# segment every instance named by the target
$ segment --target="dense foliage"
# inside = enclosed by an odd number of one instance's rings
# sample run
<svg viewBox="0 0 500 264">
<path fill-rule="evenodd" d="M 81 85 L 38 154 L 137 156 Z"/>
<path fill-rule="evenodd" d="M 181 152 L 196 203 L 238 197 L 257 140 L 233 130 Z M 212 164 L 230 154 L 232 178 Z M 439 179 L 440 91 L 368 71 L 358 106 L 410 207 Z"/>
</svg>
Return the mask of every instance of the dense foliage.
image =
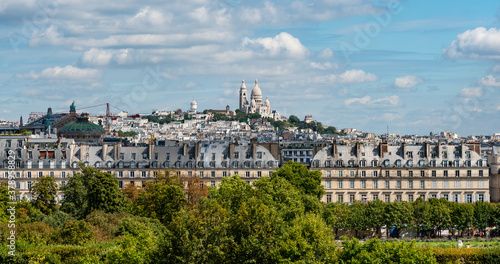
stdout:
<svg viewBox="0 0 500 264">
<path fill-rule="evenodd" d="M 133 131 L 124 132 L 121 130 L 118 131 L 118 136 L 121 137 L 133 137 L 137 135 L 137 132 Z"/>
<path fill-rule="evenodd" d="M 52 204 L 52 199 L 46 199 L 18 202 L 16 214 L 17 227 L 16 256 L 9 256 L 5 245 L 0 248 L 0 263 L 288 263 L 444 263 L 458 259 L 480 260 L 491 263 L 499 259 L 499 252 L 492 250 L 459 251 L 433 250 L 419 247 L 413 242 L 383 242 L 375 239 L 362 242 L 344 237 L 341 245 L 334 241 L 335 235 L 350 230 L 353 235 L 364 236 L 363 230 L 378 230 L 384 226 L 400 229 L 411 227 L 421 230 L 423 234 L 429 235 L 445 228 L 455 228 L 461 232 L 471 228 L 483 229 L 487 226 L 498 225 L 500 207 L 490 203 L 460 204 L 434 199 L 428 201 L 418 200 L 414 202 L 386 203 L 378 201 L 367 203 L 356 202 L 350 205 L 341 203 L 323 203 L 319 200 L 324 194 L 320 174 L 296 163 L 288 162 L 269 177 L 263 177 L 250 185 L 236 175 L 224 178 L 218 187 L 208 189 L 199 178 L 179 176 L 171 170 L 159 171 L 155 180 L 140 188 L 130 185 L 121 190 L 111 174 L 81 165 L 81 172 L 74 175 L 63 189 L 65 198 L 61 207 L 56 204 L 52 210 L 46 210 L 47 206 Z M 5 223 L 0 228 L 0 237 L 5 244 L 9 230 Z M 0 191 L 0 205 L 5 207 L 7 200 L 4 186 Z M 49 180 L 41 179 L 37 186 L 52 186 Z"/>
</svg>

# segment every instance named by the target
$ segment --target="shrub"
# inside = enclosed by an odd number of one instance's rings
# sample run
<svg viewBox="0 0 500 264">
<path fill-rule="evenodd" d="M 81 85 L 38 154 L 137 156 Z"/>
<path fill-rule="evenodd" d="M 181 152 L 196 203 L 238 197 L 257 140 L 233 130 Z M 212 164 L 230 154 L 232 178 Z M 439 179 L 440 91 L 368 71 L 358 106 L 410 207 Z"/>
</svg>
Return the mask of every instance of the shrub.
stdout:
<svg viewBox="0 0 500 264">
<path fill-rule="evenodd" d="M 90 224 L 82 220 L 75 220 L 66 222 L 59 232 L 56 238 L 61 244 L 82 245 L 93 240 L 96 235 L 92 232 Z"/>
</svg>

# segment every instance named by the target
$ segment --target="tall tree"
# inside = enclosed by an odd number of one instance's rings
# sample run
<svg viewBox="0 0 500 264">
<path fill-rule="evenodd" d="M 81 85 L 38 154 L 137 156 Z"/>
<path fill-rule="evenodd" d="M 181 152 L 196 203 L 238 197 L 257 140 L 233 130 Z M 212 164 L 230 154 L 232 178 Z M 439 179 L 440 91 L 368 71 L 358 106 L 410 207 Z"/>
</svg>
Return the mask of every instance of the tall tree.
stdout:
<svg viewBox="0 0 500 264">
<path fill-rule="evenodd" d="M 31 186 L 30 191 L 32 198 L 32 202 L 35 208 L 39 209 L 42 213 L 47 214 L 51 214 L 56 208 L 57 200 L 57 195 L 58 187 L 53 177 L 49 176 L 42 176 Z"/>
<path fill-rule="evenodd" d="M 316 170 L 310 170 L 305 166 L 299 163 L 287 161 L 284 166 L 278 169 L 272 173 L 271 177 L 281 177 L 287 180 L 302 192 L 306 194 L 311 195 L 319 199 L 325 194 L 324 188 L 321 182 L 322 178 L 321 176 L 321 172 Z"/>
<path fill-rule="evenodd" d="M 81 171 L 70 178 L 67 185 L 63 189 L 66 198 L 63 200 L 61 209 L 66 212 L 71 214 L 77 218 L 81 219 L 95 210 L 101 210 L 108 213 L 117 212 L 123 210 L 126 202 L 126 199 L 118 187 L 118 183 L 112 174 L 103 172 L 95 168 L 89 167 L 85 167 L 82 163 L 79 164 Z"/>
</svg>

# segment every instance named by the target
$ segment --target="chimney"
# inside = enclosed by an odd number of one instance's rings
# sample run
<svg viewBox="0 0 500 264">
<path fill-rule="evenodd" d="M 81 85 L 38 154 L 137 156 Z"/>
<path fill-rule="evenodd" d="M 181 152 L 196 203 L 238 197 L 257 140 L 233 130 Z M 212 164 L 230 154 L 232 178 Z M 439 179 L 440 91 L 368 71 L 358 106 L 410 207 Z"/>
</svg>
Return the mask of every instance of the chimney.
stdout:
<svg viewBox="0 0 500 264">
<path fill-rule="evenodd" d="M 183 156 L 187 156 L 188 155 L 187 146 L 186 142 L 183 142 Z"/>
<path fill-rule="evenodd" d="M 113 148 L 113 156 L 115 160 L 118 160 L 119 158 L 119 153 L 120 143 L 118 143 L 114 145 Z"/>
<path fill-rule="evenodd" d="M 256 158 L 257 142 L 258 142 L 256 138 L 252 138 L 251 140 L 252 154 L 252 159 L 255 159 Z"/>
<path fill-rule="evenodd" d="M 430 152 L 430 144 L 427 140 L 424 144 L 425 158 L 429 158 L 431 157 Z"/>
<path fill-rule="evenodd" d="M 384 141 L 381 142 L 379 146 L 379 155 L 382 159 L 384 157 L 384 153 L 387 153 L 388 151 L 388 142 L 384 140 Z"/>
<path fill-rule="evenodd" d="M 153 141 L 149 141 L 148 144 L 148 157 L 150 160 L 153 159 L 154 155 L 155 147 L 155 142 Z"/>
<path fill-rule="evenodd" d="M 103 161 L 106 161 L 108 149 L 108 147 L 107 143 L 105 143 L 103 142 L 102 146 L 101 157 Z"/>
<path fill-rule="evenodd" d="M 402 142 L 401 147 L 402 155 L 401 155 L 403 159 L 406 159 L 407 158 L 406 155 L 407 157 L 406 152 L 406 143 L 404 142 Z"/>
<path fill-rule="evenodd" d="M 234 145 L 236 145 L 232 142 L 230 142 L 229 145 L 229 149 L 228 158 L 231 159 L 233 155 L 234 149 Z"/>
</svg>

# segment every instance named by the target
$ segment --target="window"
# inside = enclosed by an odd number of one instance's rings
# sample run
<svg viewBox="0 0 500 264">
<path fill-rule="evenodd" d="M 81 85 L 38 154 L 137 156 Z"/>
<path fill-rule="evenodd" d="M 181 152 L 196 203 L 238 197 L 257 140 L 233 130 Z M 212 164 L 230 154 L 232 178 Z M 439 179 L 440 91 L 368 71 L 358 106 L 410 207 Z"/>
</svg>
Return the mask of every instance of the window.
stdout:
<svg viewBox="0 0 500 264">
<path fill-rule="evenodd" d="M 119 159 L 123 160 L 124 158 L 124 153 L 120 153 L 119 155 Z"/>
<path fill-rule="evenodd" d="M 338 176 L 340 177 L 344 176 L 343 175 L 342 171 L 338 171 Z"/>
<path fill-rule="evenodd" d="M 385 171 L 385 177 L 389 177 L 389 171 Z"/>
<path fill-rule="evenodd" d="M 472 203 L 473 202 L 472 195 L 473 194 L 466 194 L 466 203 Z"/>
<path fill-rule="evenodd" d="M 479 170 L 479 176 L 482 177 L 483 175 L 483 170 Z"/>
<path fill-rule="evenodd" d="M 118 171 L 118 177 L 124 177 L 123 171 Z"/>
<path fill-rule="evenodd" d="M 484 188 L 484 181 L 483 180 L 479 180 L 478 183 L 478 188 Z"/>
<path fill-rule="evenodd" d="M 455 170 L 455 176 L 458 177 L 460 176 L 460 171 L 459 170 Z"/>
<path fill-rule="evenodd" d="M 460 182 L 461 181 L 457 180 L 455 182 L 455 188 L 458 188 L 456 189 L 460 188 Z"/>
<path fill-rule="evenodd" d="M 234 152 L 233 155 L 234 159 L 239 159 L 239 152 Z"/>
<path fill-rule="evenodd" d="M 61 172 L 61 178 L 66 178 L 66 172 Z"/>
<path fill-rule="evenodd" d="M 453 202 L 460 202 L 460 195 L 458 194 L 453 194 Z"/>
<path fill-rule="evenodd" d="M 477 200 L 479 201 L 483 201 L 484 203 L 484 194 L 478 194 L 478 199 Z"/>
<path fill-rule="evenodd" d="M 408 202 L 413 202 L 414 200 L 413 196 L 414 195 L 410 194 L 408 196 Z"/>
<path fill-rule="evenodd" d="M 449 171 L 445 170 L 444 169 L 443 174 L 444 177 L 448 177 L 448 172 Z"/>
<path fill-rule="evenodd" d="M 268 175 L 269 174 L 268 176 L 271 177 L 272 175 L 272 171 L 269 171 Z"/>
<path fill-rule="evenodd" d="M 239 175 L 238 171 L 234 171 L 233 174 L 235 175 Z"/>
<path fill-rule="evenodd" d="M 4 172 L 4 178 L 8 178 L 9 172 Z"/>
<path fill-rule="evenodd" d="M 159 156 L 159 154 L 158 153 L 154 153 L 154 159 L 157 160 Z"/>
<path fill-rule="evenodd" d="M 401 177 L 401 171 L 397 171 L 397 177 Z"/>
<path fill-rule="evenodd" d="M 30 189 L 32 185 L 32 182 L 31 181 L 27 181 L 27 189 Z"/>
<path fill-rule="evenodd" d="M 471 173 L 472 175 L 471 171 L 472 170 L 467 170 L 467 177 L 471 177 Z"/>
<path fill-rule="evenodd" d="M 250 171 L 246 171 L 245 173 L 245 177 L 248 177 L 246 178 L 250 177 Z"/>
<path fill-rule="evenodd" d="M 449 201 L 449 195 L 447 194 L 443 194 L 442 196 L 445 200 Z"/>
<path fill-rule="evenodd" d="M 423 177 L 425 176 L 425 171 L 420 171 L 420 176 Z"/>
<path fill-rule="evenodd" d="M 326 182 L 326 188 L 330 189 L 331 187 L 331 181 L 329 180 L 327 181 Z"/>
<path fill-rule="evenodd" d="M 421 189 L 425 189 L 425 183 L 422 179 L 422 181 L 420 181 L 420 187 Z"/>
<path fill-rule="evenodd" d="M 215 160 L 216 156 L 216 154 L 215 153 L 211 153 L 211 160 Z"/>
<path fill-rule="evenodd" d="M 373 188 L 376 189 L 378 188 L 378 180 L 373 180 Z"/>
<path fill-rule="evenodd" d="M 28 171 L 30 172 L 27 172 L 27 178 L 32 178 L 32 172 Z"/>
<path fill-rule="evenodd" d="M 354 189 L 354 180 L 350 180 L 350 188 L 353 189 Z"/>
<path fill-rule="evenodd" d="M 432 185 L 432 189 L 436 189 L 437 188 L 437 184 L 436 180 L 432 180 L 431 185 Z"/>
<path fill-rule="evenodd" d="M 130 171 L 129 174 L 130 177 L 135 177 L 135 171 Z"/>
<path fill-rule="evenodd" d="M 390 184 L 389 180 L 386 180 L 385 183 L 385 189 L 389 189 L 390 188 Z"/>
<path fill-rule="evenodd" d="M 448 189 L 449 188 L 448 181 L 449 180 L 444 180 L 443 183 L 443 187 L 444 189 Z"/>
<path fill-rule="evenodd" d="M 374 194 L 373 197 L 373 201 L 378 200 L 378 194 Z"/>
<path fill-rule="evenodd" d="M 338 196 L 338 201 L 339 203 L 343 203 L 344 202 L 343 197 L 342 193 L 341 195 L 340 193 Z"/>
<path fill-rule="evenodd" d="M 362 177 L 366 177 L 366 171 L 361 171 L 361 175 Z"/>
<path fill-rule="evenodd" d="M 351 194 L 350 193 L 349 198 L 351 205 L 353 203 L 355 199 L 354 198 L 354 194 Z"/>
<path fill-rule="evenodd" d="M 413 189 L 413 180 L 409 180 L 408 183 L 408 187 L 409 189 Z"/>
<path fill-rule="evenodd" d="M 397 182 L 397 189 L 401 189 L 401 182 L 399 179 Z"/>
<path fill-rule="evenodd" d="M 18 181 L 16 181 L 16 189 L 20 189 L 21 187 L 21 183 Z"/>
<path fill-rule="evenodd" d="M 372 177 L 377 177 L 378 175 L 378 171 L 373 171 L 372 175 L 374 176 Z"/>
<path fill-rule="evenodd" d="M 355 176 L 355 172 L 354 171 L 350 171 L 350 177 L 354 177 Z"/>
<path fill-rule="evenodd" d="M 361 188 L 366 189 L 366 180 L 362 180 L 361 183 Z"/>
<path fill-rule="evenodd" d="M 402 199 L 402 195 L 398 194 L 397 196 L 396 194 L 396 200 L 397 202 L 401 202 L 402 201 L 401 197 Z"/>
<path fill-rule="evenodd" d="M 432 194 L 431 193 L 430 198 L 437 198 L 437 195 L 436 194 Z"/>
<path fill-rule="evenodd" d="M 343 181 L 342 180 L 338 180 L 338 189 L 342 189 L 343 187 Z"/>
<path fill-rule="evenodd" d="M 327 203 L 331 203 L 331 194 L 327 194 L 326 197 L 326 201 Z"/>
<path fill-rule="evenodd" d="M 436 177 L 436 171 L 434 170 L 430 173 L 432 173 L 432 177 Z"/>
<path fill-rule="evenodd" d="M 327 171 L 326 174 L 327 177 L 331 177 L 331 171 Z"/>
<path fill-rule="evenodd" d="M 263 172 L 259 171 L 258 170 L 257 175 L 259 178 L 262 177 L 262 173 Z"/>
<path fill-rule="evenodd" d="M 386 194 L 385 197 L 385 202 L 388 203 L 390 202 L 390 195 Z"/>
<path fill-rule="evenodd" d="M 54 174 L 55 172 L 54 171 L 50 171 L 49 174 L 52 178 L 53 177 L 56 176 Z"/>
<path fill-rule="evenodd" d="M 472 188 L 472 181 L 471 180 L 467 180 L 467 188 L 470 189 Z"/>
<path fill-rule="evenodd" d="M 223 171 L 222 174 L 223 177 L 227 177 L 227 172 L 225 171 Z"/>
<path fill-rule="evenodd" d="M 211 181 L 211 187 L 215 187 L 216 185 L 215 181 Z"/>
<path fill-rule="evenodd" d="M 421 197 L 424 201 L 425 199 L 425 194 L 420 194 L 420 199 Z"/>
<path fill-rule="evenodd" d="M 41 172 L 38 172 L 38 177 L 43 177 L 43 172 L 39 171 Z"/>
<path fill-rule="evenodd" d="M 167 161 L 170 160 L 170 153 L 166 153 L 166 159 Z"/>
<path fill-rule="evenodd" d="M 147 171 L 141 171 L 141 177 L 145 178 L 146 176 L 147 178 Z"/>
<path fill-rule="evenodd" d="M 413 177 L 413 171 L 409 171 L 408 174 L 409 177 Z"/>
<path fill-rule="evenodd" d="M 212 178 L 215 177 L 215 171 L 211 171 L 211 176 Z"/>
<path fill-rule="evenodd" d="M 262 152 L 257 152 L 257 159 L 262 159 Z"/>
</svg>

